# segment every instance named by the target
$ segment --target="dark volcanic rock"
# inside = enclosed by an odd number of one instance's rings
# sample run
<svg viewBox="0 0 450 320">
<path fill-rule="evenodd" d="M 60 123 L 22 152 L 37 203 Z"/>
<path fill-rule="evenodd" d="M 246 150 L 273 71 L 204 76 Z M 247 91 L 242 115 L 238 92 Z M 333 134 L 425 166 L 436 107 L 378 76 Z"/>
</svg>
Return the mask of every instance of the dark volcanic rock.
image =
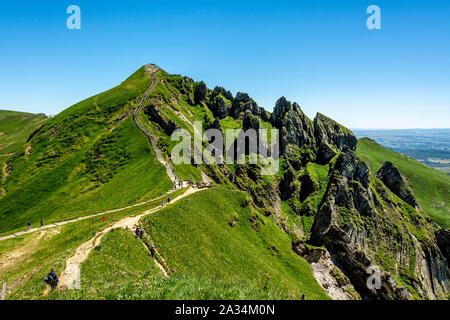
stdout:
<svg viewBox="0 0 450 320">
<path fill-rule="evenodd" d="M 216 86 L 213 91 L 212 94 L 212 98 L 214 98 L 220 94 L 226 99 L 230 101 L 233 101 L 233 96 L 230 91 L 227 90 L 222 87 Z"/>
<path fill-rule="evenodd" d="M 227 117 L 228 115 L 230 106 L 227 104 L 226 100 L 222 97 L 218 96 L 213 100 L 213 104 L 211 109 L 214 115 L 220 119 L 223 119 Z"/>
<path fill-rule="evenodd" d="M 203 81 L 199 83 L 198 83 L 195 89 L 194 95 L 196 104 L 197 103 L 199 103 L 205 100 L 206 99 L 208 90 L 206 85 Z"/>
<path fill-rule="evenodd" d="M 259 107 L 257 103 L 252 99 L 251 99 L 247 93 L 244 93 L 238 92 L 232 104 L 231 111 L 230 113 L 232 117 L 236 119 L 241 117 L 245 111 L 249 110 L 252 114 L 256 116 L 261 116 L 264 112 L 265 114 L 265 110 Z M 262 116 L 266 118 L 266 115 Z"/>
<path fill-rule="evenodd" d="M 439 229 L 439 230 L 435 232 L 437 243 L 448 263 L 450 263 L 450 229 Z"/>
<path fill-rule="evenodd" d="M 391 163 L 392 162 L 387 161 L 378 171 L 376 175 L 393 193 L 417 210 L 421 210 L 421 209 L 415 198 L 411 187 L 408 181 L 400 172 L 398 168 Z"/>
<path fill-rule="evenodd" d="M 144 113 L 148 115 L 151 121 L 152 121 L 159 125 L 164 132 L 168 135 L 171 135 L 178 127 L 175 123 L 170 120 L 165 118 L 154 105 L 150 104 L 144 108 Z"/>
<path fill-rule="evenodd" d="M 315 218 L 311 231 L 310 244 L 317 246 L 325 245 L 334 256 L 361 295 L 369 299 L 408 299 L 411 293 L 407 288 L 398 285 L 391 273 L 397 278 L 408 279 L 410 285 L 420 297 L 433 299 L 446 296 L 450 286 L 450 275 L 447 263 L 436 244 L 433 228 L 418 211 L 412 212 L 399 201 L 394 199 L 391 191 L 378 180 L 371 177 L 367 164 L 356 156 L 354 151 L 348 150 L 339 155 L 335 163 L 328 187 Z M 368 266 L 378 266 L 380 272 L 381 290 L 370 289 L 367 285 L 368 276 Z M 418 241 L 417 235 L 426 240 Z"/>
<path fill-rule="evenodd" d="M 260 121 L 258 117 L 253 115 L 250 110 L 246 110 L 243 117 L 243 128 L 244 130 L 253 129 L 257 131 L 260 129 Z"/>
<path fill-rule="evenodd" d="M 315 149 L 315 141 L 312 121 L 303 113 L 298 104 L 287 101 L 285 97 L 281 97 L 276 103 L 271 118 L 273 125 L 280 130 L 280 154 L 286 154 L 290 152 L 290 147 L 297 149 L 306 148 L 311 149 Z"/>
<path fill-rule="evenodd" d="M 339 124 L 333 120 L 319 113 L 318 113 L 314 120 L 314 133 L 318 145 L 317 160 L 321 163 L 328 163 L 335 155 L 346 147 L 353 151 L 356 150 L 357 139 L 353 133 L 348 129 Z"/>
</svg>

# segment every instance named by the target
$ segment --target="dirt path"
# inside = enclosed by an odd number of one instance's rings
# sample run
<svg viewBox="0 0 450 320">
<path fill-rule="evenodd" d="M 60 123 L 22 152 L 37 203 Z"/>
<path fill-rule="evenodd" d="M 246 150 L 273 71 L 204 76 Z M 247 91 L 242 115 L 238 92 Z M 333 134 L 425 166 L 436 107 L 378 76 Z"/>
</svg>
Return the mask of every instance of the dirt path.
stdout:
<svg viewBox="0 0 450 320">
<path fill-rule="evenodd" d="M 145 216 L 155 213 L 162 209 L 162 207 L 158 207 L 146 211 L 139 215 L 125 218 L 117 222 L 113 225 L 104 229 L 104 230 L 97 232 L 94 237 L 77 248 L 75 254 L 67 260 L 65 269 L 60 278 L 60 286 L 63 288 L 80 288 L 81 284 L 81 279 L 80 266 L 85 261 L 92 250 L 99 245 L 104 235 L 113 229 L 120 228 L 124 228 L 132 231 L 138 224 L 139 220 Z M 170 205 L 192 194 L 205 189 L 189 188 L 185 193 L 172 200 Z M 160 269 L 165 269 L 161 266 L 158 266 L 159 262 L 157 265 Z M 163 275 L 168 273 L 164 270 Z"/>
<path fill-rule="evenodd" d="M 7 176 L 8 176 L 7 167 L 7 163 L 4 163 L 4 166 L 2 168 L 2 181 L 1 179 L 2 184 L 5 184 Z"/>
<path fill-rule="evenodd" d="M 153 257 L 154 262 L 156 266 L 160 269 L 161 273 L 165 276 L 163 277 L 168 277 L 168 272 L 166 270 L 159 262 L 156 258 L 157 257 Z M 142 243 L 146 250 L 149 254 L 151 257 L 151 252 L 150 250 L 145 243 L 145 242 L 142 241 Z M 156 254 L 157 254 L 162 258 L 160 254 L 157 251 L 155 247 L 154 249 Z"/>
<path fill-rule="evenodd" d="M 60 222 L 58 222 L 40 227 L 33 228 L 29 230 L 17 232 L 6 236 L 0 237 L 0 241 L 2 241 L 27 234 L 48 229 L 84 220 L 113 213 L 140 206 L 154 201 L 160 199 L 164 199 L 171 194 L 177 190 L 173 189 L 163 195 L 152 199 L 122 208 L 110 210 L 94 214 L 73 219 Z"/>
<path fill-rule="evenodd" d="M 173 182 L 176 180 L 176 175 L 173 166 L 163 158 L 160 150 L 157 145 L 157 140 L 145 127 L 139 120 L 138 116 L 144 104 L 148 97 L 148 96 L 155 86 L 157 81 L 155 74 L 157 72 L 161 69 L 154 65 L 146 65 L 146 71 L 152 77 L 153 81 L 150 87 L 137 107 L 134 113 L 133 118 L 136 124 L 141 131 L 147 136 L 151 143 L 153 149 L 156 155 L 157 160 L 164 165 L 167 174 L 170 180 Z"/>
</svg>

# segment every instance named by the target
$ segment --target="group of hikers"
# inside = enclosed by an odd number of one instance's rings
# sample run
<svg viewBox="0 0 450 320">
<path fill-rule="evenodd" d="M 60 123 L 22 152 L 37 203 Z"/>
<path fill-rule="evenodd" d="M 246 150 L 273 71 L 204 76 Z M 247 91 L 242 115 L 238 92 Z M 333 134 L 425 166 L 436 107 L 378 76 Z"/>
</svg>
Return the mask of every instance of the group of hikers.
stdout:
<svg viewBox="0 0 450 320">
<path fill-rule="evenodd" d="M 181 179 L 177 176 L 175 176 L 175 177 L 173 188 L 175 189 L 184 187 L 183 186 L 183 180 Z M 194 186 L 194 181 L 191 179 L 187 181 L 187 184 L 190 186 Z"/>
<path fill-rule="evenodd" d="M 135 234 L 136 238 L 141 239 L 143 238 L 144 230 L 139 228 L 138 226 L 135 231 Z"/>
<path fill-rule="evenodd" d="M 167 200 L 167 204 L 169 205 L 171 201 L 171 197 L 168 197 Z M 161 202 L 161 207 L 165 207 L 163 206 L 166 204 L 163 199 Z"/>
<path fill-rule="evenodd" d="M 27 223 L 28 231 L 32 230 L 31 229 L 32 224 L 30 220 L 29 219 Z M 42 219 L 40 221 L 40 227 L 43 227 L 44 225 L 44 223 Z"/>
<path fill-rule="evenodd" d="M 143 238 L 144 230 L 139 228 L 140 227 L 136 227 L 136 228 L 135 232 L 136 238 L 141 239 Z M 154 249 L 154 244 L 152 243 L 150 247 L 150 251 L 152 258 L 154 258 L 155 248 Z"/>
</svg>

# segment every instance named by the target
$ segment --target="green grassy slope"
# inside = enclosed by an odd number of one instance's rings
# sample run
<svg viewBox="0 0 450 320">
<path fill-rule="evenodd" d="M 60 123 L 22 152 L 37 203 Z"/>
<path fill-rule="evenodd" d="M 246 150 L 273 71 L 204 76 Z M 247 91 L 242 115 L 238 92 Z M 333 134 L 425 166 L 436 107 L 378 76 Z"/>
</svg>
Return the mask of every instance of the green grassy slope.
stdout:
<svg viewBox="0 0 450 320">
<path fill-rule="evenodd" d="M 101 244 L 92 251 L 87 260 L 81 265 L 82 283 L 82 288 L 96 294 L 98 288 L 105 293 L 105 299 L 111 298 L 106 295 L 107 294 L 117 297 L 119 295 L 126 295 L 126 290 L 124 290 L 128 282 L 133 282 L 151 276 L 157 276 L 160 272 L 146 250 L 141 240 L 135 238 L 132 232 L 122 229 L 113 229 L 103 238 Z"/>
<path fill-rule="evenodd" d="M 95 233 L 113 224 L 117 221 L 125 217 L 132 216 L 140 214 L 144 211 L 160 206 L 161 198 L 141 206 L 132 208 L 106 215 L 106 221 L 102 221 L 102 217 L 97 217 L 86 220 L 73 223 L 57 228 L 50 229 L 39 232 L 28 234 L 0 242 L 0 283 L 6 282 L 11 293 L 7 295 L 6 299 L 31 299 L 37 297 L 44 292 L 46 286 L 43 280 L 53 266 L 59 276 L 65 268 L 66 260 L 75 254 L 76 248 L 93 237 Z M 186 190 L 179 190 L 173 194 L 173 198 L 181 194 Z"/>
<path fill-rule="evenodd" d="M 280 298 L 276 294 L 262 288 L 242 287 L 239 282 L 229 282 L 218 280 L 206 279 L 202 277 L 185 276 L 178 276 L 174 275 L 169 278 L 164 278 L 148 253 L 140 240 L 136 239 L 132 233 L 123 229 L 115 229 L 108 233 L 102 240 L 100 246 L 93 250 L 86 261 L 82 265 L 81 269 L 82 279 L 82 289 L 57 291 L 50 294 L 46 299 L 118 300 L 149 299 L 256 299 Z"/>
<path fill-rule="evenodd" d="M 44 114 L 35 114 L 18 112 L 12 111 L 0 110 L 0 153 L 3 158 L 8 157 L 5 155 L 25 150 L 25 144 L 30 135 L 42 125 L 44 121 L 48 119 Z M 1 162 L 3 159 L 0 159 Z"/>
<path fill-rule="evenodd" d="M 5 195 L 0 201 L 0 234 L 24 227 L 28 218 L 35 224 L 42 219 L 48 223 L 111 209 L 118 208 L 163 194 L 172 187 L 163 167 L 156 159 L 147 137 L 141 133 L 133 121 L 132 112 L 152 82 L 142 68 L 117 87 L 74 105 L 53 118 L 46 121 L 30 142 L 32 150 L 30 154 L 16 154 L 7 160 L 8 175 L 3 186 Z"/>
<path fill-rule="evenodd" d="M 217 188 L 195 194 L 186 199 L 145 219 L 143 225 L 175 276 L 200 276 L 206 279 L 220 279 L 224 281 L 238 281 L 243 288 L 248 285 L 277 291 L 281 297 L 297 299 L 304 292 L 309 299 L 327 299 L 326 294 L 314 278 L 310 265 L 291 250 L 291 238 L 277 227 L 273 221 L 247 205 L 247 199 L 244 193 L 233 191 L 223 188 Z M 232 226 L 234 220 L 236 226 Z"/>
<path fill-rule="evenodd" d="M 412 186 L 416 198 L 423 210 L 435 221 L 439 224 L 445 227 L 450 227 L 450 176 L 445 174 L 425 165 L 414 159 L 397 153 L 387 149 L 370 139 L 363 138 L 358 140 L 357 154 L 362 158 L 367 161 L 373 174 L 382 166 L 384 162 L 389 161 L 398 167 L 403 175 L 408 178 Z"/>
</svg>

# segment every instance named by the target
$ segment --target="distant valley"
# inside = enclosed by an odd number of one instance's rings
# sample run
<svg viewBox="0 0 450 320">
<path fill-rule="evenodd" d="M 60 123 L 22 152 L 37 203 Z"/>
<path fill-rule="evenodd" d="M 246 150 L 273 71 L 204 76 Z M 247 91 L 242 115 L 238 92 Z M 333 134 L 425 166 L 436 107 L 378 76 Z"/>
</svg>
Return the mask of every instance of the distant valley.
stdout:
<svg viewBox="0 0 450 320">
<path fill-rule="evenodd" d="M 383 129 L 375 130 L 355 129 L 353 131 L 358 138 L 367 137 L 376 141 L 387 148 L 397 152 L 411 157 L 429 166 L 439 170 L 450 175 L 450 129 L 421 129 L 381 130 Z"/>
</svg>

